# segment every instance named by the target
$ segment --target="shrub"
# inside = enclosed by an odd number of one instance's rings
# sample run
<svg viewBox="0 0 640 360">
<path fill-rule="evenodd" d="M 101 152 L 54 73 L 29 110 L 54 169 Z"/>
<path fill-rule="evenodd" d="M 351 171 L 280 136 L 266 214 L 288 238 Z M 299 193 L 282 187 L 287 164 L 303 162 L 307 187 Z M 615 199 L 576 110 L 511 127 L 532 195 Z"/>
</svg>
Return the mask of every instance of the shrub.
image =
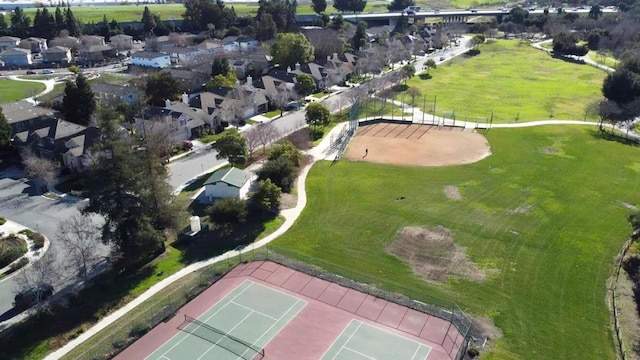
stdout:
<svg viewBox="0 0 640 360">
<path fill-rule="evenodd" d="M 26 235 L 30 240 L 34 242 L 36 248 L 38 249 L 43 247 L 45 242 L 45 239 L 43 235 L 39 233 L 33 231 L 29 229 L 23 229 L 18 233 Z"/>
<path fill-rule="evenodd" d="M 267 161 L 258 173 L 258 179 L 263 180 L 270 179 L 275 184 L 282 189 L 283 192 L 289 193 L 295 180 L 296 172 L 296 168 L 293 163 L 284 157 L 280 157 L 279 159 Z"/>
<path fill-rule="evenodd" d="M 6 223 L 6 219 L 2 217 L 0 217 L 0 225 L 4 225 Z"/>
<path fill-rule="evenodd" d="M 221 224 L 234 223 L 240 223 L 245 221 L 247 216 L 247 207 L 245 201 L 234 198 L 229 198 L 216 201 L 213 205 L 208 208 L 207 213 L 209 214 L 211 221 Z"/>
<path fill-rule="evenodd" d="M 129 337 L 135 338 L 139 338 L 145 334 L 150 330 L 150 326 L 145 324 L 135 324 L 132 328 L 129 333 Z"/>
<path fill-rule="evenodd" d="M 5 274 L 6 275 L 10 274 L 20 269 L 25 266 L 29 263 L 29 261 L 25 256 L 18 261 L 12 264 L 11 265 L 8 270 Z"/>
<path fill-rule="evenodd" d="M 301 160 L 302 156 L 301 152 L 297 149 L 295 145 L 288 141 L 285 141 L 272 147 L 270 151 L 268 156 L 268 160 L 277 160 L 281 158 L 284 158 L 290 161 L 295 167 L 299 167 Z"/>
<path fill-rule="evenodd" d="M 14 261 L 19 258 L 27 252 L 27 245 L 25 241 L 21 238 L 15 235 L 16 234 L 11 234 L 5 238 L 0 241 L 0 269 L 6 266 Z"/>
</svg>

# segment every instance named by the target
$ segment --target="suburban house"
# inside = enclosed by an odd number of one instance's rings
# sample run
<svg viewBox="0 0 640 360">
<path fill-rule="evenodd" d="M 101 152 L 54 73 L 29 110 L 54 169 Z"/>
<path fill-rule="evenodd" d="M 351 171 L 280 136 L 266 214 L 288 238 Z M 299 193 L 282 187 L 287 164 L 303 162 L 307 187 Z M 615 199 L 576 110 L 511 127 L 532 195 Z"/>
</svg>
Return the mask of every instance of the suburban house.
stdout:
<svg viewBox="0 0 640 360">
<path fill-rule="evenodd" d="M 278 70 L 274 70 L 272 69 L 265 75 L 258 79 L 253 80 L 252 78 L 250 82 L 247 78 L 247 83 L 251 82 L 251 85 L 257 88 L 264 89 L 269 97 L 273 97 L 280 91 L 284 88 L 286 88 L 290 90 L 294 90 L 296 74 L 294 73 Z"/>
<path fill-rule="evenodd" d="M 261 113 L 265 113 L 268 109 L 268 99 L 264 90 L 255 88 L 249 83 L 238 88 L 243 92 L 239 94 L 233 94 L 233 88 L 223 87 L 217 87 L 193 96 L 189 101 L 189 105 L 193 108 L 201 109 L 208 115 L 205 120 L 209 125 L 213 128 L 219 125 L 221 121 L 228 121 L 228 115 L 224 113 L 228 109 L 234 109 L 234 114 L 240 113 L 243 120 Z M 240 99 L 234 98 L 237 95 Z M 251 77 L 248 77 L 250 83 Z M 235 112 L 236 108 L 239 112 Z"/>
<path fill-rule="evenodd" d="M 239 36 L 235 41 L 235 42 L 237 46 L 237 50 L 241 52 L 251 52 L 260 47 L 260 42 L 254 38 L 245 36 Z"/>
<path fill-rule="evenodd" d="M 172 46 L 162 47 L 162 51 L 169 54 L 172 64 L 188 64 L 194 60 L 197 56 L 201 55 L 197 48 L 183 47 Z"/>
<path fill-rule="evenodd" d="M 30 50 L 15 47 L 6 50 L 0 53 L 0 58 L 5 64 L 5 66 L 17 66 L 28 65 L 32 64 L 32 56 Z"/>
<path fill-rule="evenodd" d="M 122 103 L 126 103 L 131 107 L 137 106 L 140 102 L 143 92 L 136 87 L 119 85 L 104 83 L 93 83 L 91 87 L 97 102 L 112 106 L 116 106 Z"/>
<path fill-rule="evenodd" d="M 141 51 L 131 54 L 130 64 L 136 66 L 146 67 L 161 68 L 171 67 L 171 62 L 169 54 L 156 52 Z"/>
<path fill-rule="evenodd" d="M 48 64 L 66 64 L 71 62 L 72 60 L 71 50 L 68 48 L 60 46 L 52 46 L 42 52 L 42 59 L 43 63 Z"/>
<path fill-rule="evenodd" d="M 325 89 L 325 80 L 328 75 L 326 69 L 322 66 L 316 63 L 311 63 L 305 64 L 295 63 L 295 69 L 291 71 L 298 75 L 302 74 L 306 74 L 310 76 L 314 81 L 316 85 L 316 89 Z"/>
<path fill-rule="evenodd" d="M 353 73 L 355 68 L 356 58 L 353 54 L 346 53 L 340 56 L 336 52 L 331 56 L 327 56 L 326 61 L 322 60 L 315 62 L 324 67 L 327 74 L 325 81 L 325 85 L 327 87 L 339 84 L 344 83 L 349 75 Z"/>
<path fill-rule="evenodd" d="M 36 54 L 40 53 L 48 48 L 47 45 L 47 39 L 32 37 L 28 38 L 20 41 L 19 46 L 20 47 L 25 49 L 29 49 L 32 53 Z"/>
<path fill-rule="evenodd" d="M 205 186 L 205 196 L 207 200 L 211 202 L 215 199 L 226 198 L 235 198 L 244 199 L 248 197 L 251 182 L 253 175 L 246 171 L 233 167 L 229 168 L 218 170 L 209 177 L 204 184 Z"/>
<path fill-rule="evenodd" d="M 224 50 L 223 49 L 222 44 L 218 39 L 212 40 L 213 39 L 208 39 L 197 45 L 196 44 L 196 48 L 199 53 L 203 55 L 215 55 L 222 54 Z"/>
<path fill-rule="evenodd" d="M 79 52 L 79 59 L 81 62 L 90 63 L 101 62 L 106 59 L 115 58 L 117 55 L 117 50 L 113 48 L 109 45 L 88 45 L 81 48 Z"/>
<path fill-rule="evenodd" d="M 133 45 L 133 37 L 129 35 L 122 34 L 118 34 L 118 35 L 111 36 L 110 41 L 110 45 L 114 48 L 119 51 L 127 51 L 132 49 Z"/>
<path fill-rule="evenodd" d="M 204 73 L 181 69 L 166 69 L 161 71 L 167 72 L 175 79 L 181 82 L 185 90 L 190 93 L 201 91 L 206 83 L 210 78 L 210 76 Z"/>
<path fill-rule="evenodd" d="M 172 104 L 168 100 L 164 107 L 152 107 L 145 110 L 142 118 L 138 117 L 134 119 L 135 123 L 136 133 L 143 134 L 153 132 L 165 132 L 172 142 L 176 144 L 194 137 L 200 130 L 204 130 L 205 122 L 202 117 L 206 115 L 202 110 L 190 108 L 188 104 L 180 102 Z"/>
<path fill-rule="evenodd" d="M 188 33 L 170 33 L 172 34 L 161 36 L 153 36 L 146 39 L 144 49 L 146 51 L 160 51 L 164 52 L 166 47 L 183 47 L 192 46 L 197 35 L 192 34 Z"/>
<path fill-rule="evenodd" d="M 50 159 L 73 171 L 81 171 L 90 165 L 91 157 L 91 148 L 99 138 L 99 130 L 94 127 L 87 127 L 57 119 L 51 109 L 35 106 L 26 100 L 3 105 L 3 111 L 12 130 L 14 135 L 11 141 L 12 145 L 19 149 L 28 149 L 38 156 Z"/>
<path fill-rule="evenodd" d="M 61 30 L 60 35 L 49 41 L 49 47 L 58 46 L 69 48 L 73 52 L 79 50 L 81 46 L 81 44 L 78 38 L 68 35 L 68 30 Z"/>
<path fill-rule="evenodd" d="M 0 39 L 0 51 L 3 51 L 12 48 L 18 47 L 21 39 L 17 37 L 7 36 L 1 36 Z"/>
<path fill-rule="evenodd" d="M 79 40 L 82 46 L 83 47 L 87 47 L 95 45 L 102 45 L 102 46 L 106 45 L 104 36 L 90 35 L 82 35 Z"/>
</svg>

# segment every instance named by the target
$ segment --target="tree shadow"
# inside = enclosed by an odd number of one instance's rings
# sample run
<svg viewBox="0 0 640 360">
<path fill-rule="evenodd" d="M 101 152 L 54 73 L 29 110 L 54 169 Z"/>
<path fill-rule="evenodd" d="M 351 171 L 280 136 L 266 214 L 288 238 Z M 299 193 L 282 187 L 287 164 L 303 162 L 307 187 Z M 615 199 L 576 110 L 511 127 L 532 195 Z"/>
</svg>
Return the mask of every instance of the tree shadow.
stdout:
<svg viewBox="0 0 640 360">
<path fill-rule="evenodd" d="M 589 132 L 592 137 L 600 140 L 611 141 L 617 142 L 622 144 L 636 147 L 640 146 L 639 140 L 614 133 L 606 131 L 597 130 L 592 128 Z"/>
<path fill-rule="evenodd" d="M 465 57 L 474 57 L 480 54 L 482 52 L 478 49 L 471 49 L 469 50 L 462 55 Z"/>
<path fill-rule="evenodd" d="M 257 240 L 258 236 L 264 232 L 265 228 L 265 223 L 274 219 L 277 214 L 269 213 L 267 214 L 255 212 L 250 212 L 245 222 L 234 224 L 214 224 L 210 227 L 206 226 L 199 232 L 192 236 L 187 235 L 183 232 L 184 235 L 180 236 L 178 240 L 169 246 L 179 249 L 182 253 L 181 262 L 185 264 L 189 264 L 216 256 L 240 246 L 245 246 L 252 243 Z"/>
<path fill-rule="evenodd" d="M 428 73 L 422 73 L 418 75 L 421 80 L 428 80 L 432 79 L 432 75 Z"/>
</svg>

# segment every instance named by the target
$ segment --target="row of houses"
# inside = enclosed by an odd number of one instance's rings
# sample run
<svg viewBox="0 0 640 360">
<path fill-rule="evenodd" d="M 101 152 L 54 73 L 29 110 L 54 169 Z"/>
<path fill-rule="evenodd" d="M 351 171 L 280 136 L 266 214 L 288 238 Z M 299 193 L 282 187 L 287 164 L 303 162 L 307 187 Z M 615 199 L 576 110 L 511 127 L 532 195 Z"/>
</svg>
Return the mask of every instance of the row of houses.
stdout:
<svg viewBox="0 0 640 360">
<path fill-rule="evenodd" d="M 110 42 L 106 44 L 104 36 L 84 35 L 78 38 L 69 35 L 63 30 L 59 36 L 49 41 L 45 39 L 32 37 L 24 39 L 8 36 L 0 36 L 0 59 L 4 66 L 27 66 L 33 64 L 36 58 L 41 58 L 43 64 L 58 64 L 65 65 L 72 62 L 74 58 L 81 62 L 98 62 L 110 58 L 115 58 L 120 52 L 131 50 L 133 45 L 133 38 L 128 35 L 116 35 L 111 37 Z"/>
</svg>

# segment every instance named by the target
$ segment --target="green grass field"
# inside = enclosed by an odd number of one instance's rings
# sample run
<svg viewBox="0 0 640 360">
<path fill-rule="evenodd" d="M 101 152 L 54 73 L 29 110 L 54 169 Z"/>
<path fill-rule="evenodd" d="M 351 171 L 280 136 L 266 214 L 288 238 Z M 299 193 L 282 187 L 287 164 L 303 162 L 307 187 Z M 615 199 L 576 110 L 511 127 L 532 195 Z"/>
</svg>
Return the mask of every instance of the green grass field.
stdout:
<svg viewBox="0 0 640 360">
<path fill-rule="evenodd" d="M 432 79 L 424 80 L 425 76 L 416 76 L 408 81 L 408 86 L 419 88 L 421 92 L 429 97 L 428 112 L 431 112 L 434 94 L 436 98 L 436 113 L 441 116 L 454 111 L 457 120 L 475 121 L 476 117 L 490 118 L 493 110 L 494 122 L 505 123 L 547 119 L 585 120 L 585 110 L 590 104 L 602 99 L 601 88 L 606 73 L 589 65 L 579 65 L 552 58 L 546 53 L 516 41 L 500 40 L 480 46 L 481 53 L 474 57 L 459 56 L 429 72 Z M 597 114 L 589 114 L 587 120 L 597 120 Z"/>
<path fill-rule="evenodd" d="M 0 79 L 0 104 L 13 102 L 19 100 L 32 96 L 45 90 L 45 85 L 40 83 L 30 82 L 25 82 L 6 79 Z"/>
<path fill-rule="evenodd" d="M 490 317 L 506 334 L 485 359 L 615 359 L 605 297 L 606 281 L 613 271 L 613 258 L 631 231 L 626 220 L 629 211 L 624 204 L 639 204 L 640 169 L 639 148 L 601 139 L 596 129 L 573 126 L 548 126 L 523 129 L 493 129 L 487 135 L 493 155 L 475 164 L 435 168 L 388 166 L 342 160 L 337 165 L 326 162 L 316 163 L 307 180 L 308 204 L 291 230 L 274 242 L 271 248 L 355 279 L 365 279 L 388 289 L 399 285 L 411 289 L 408 295 L 430 302 L 432 295 L 454 299 L 469 313 Z M 403 262 L 382 250 L 403 226 L 441 226 L 451 229 L 456 243 L 463 247 L 475 264 L 499 270 L 482 283 L 461 279 L 440 283 L 425 283 Z M 447 185 L 457 186 L 464 198 L 460 201 L 449 200 L 442 189 Z M 524 206 L 528 211 L 514 211 Z"/>
</svg>

